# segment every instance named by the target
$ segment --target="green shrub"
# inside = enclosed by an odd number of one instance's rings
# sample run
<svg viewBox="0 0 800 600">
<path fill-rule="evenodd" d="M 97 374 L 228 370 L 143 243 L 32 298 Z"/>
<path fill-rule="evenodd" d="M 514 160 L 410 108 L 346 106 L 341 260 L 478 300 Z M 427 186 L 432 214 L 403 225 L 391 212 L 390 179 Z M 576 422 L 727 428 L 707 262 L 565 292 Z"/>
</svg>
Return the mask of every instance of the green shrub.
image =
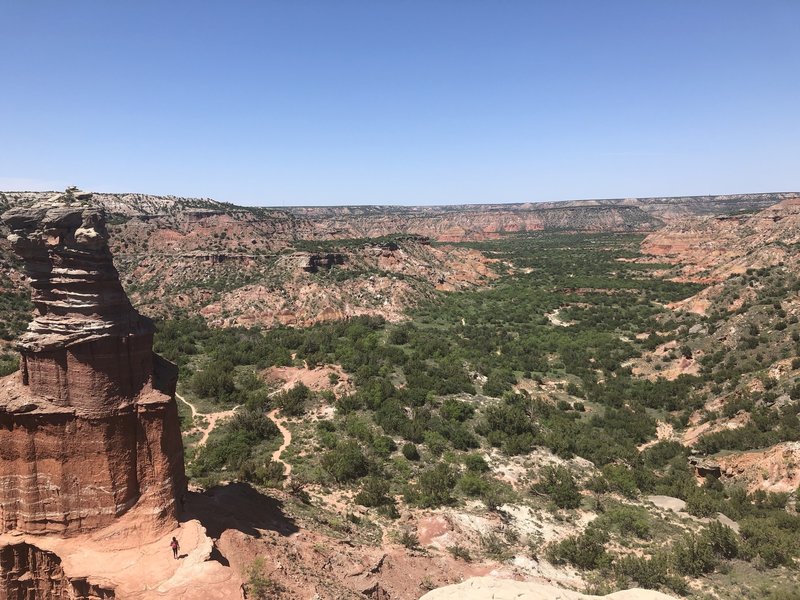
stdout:
<svg viewBox="0 0 800 600">
<path fill-rule="evenodd" d="M 603 467 L 602 472 L 610 490 L 621 494 L 626 497 L 631 498 L 636 497 L 638 490 L 637 484 L 632 470 L 623 465 L 611 464 Z"/>
<path fill-rule="evenodd" d="M 584 397 L 583 390 L 578 386 L 571 382 L 566 386 L 566 392 L 571 396 L 582 398 Z M 581 406 L 584 405 L 580 402 Z M 576 410 L 580 410 L 577 407 Z"/>
<path fill-rule="evenodd" d="M 772 511 L 766 514 L 749 516 L 740 521 L 741 535 L 743 543 L 739 550 L 750 560 L 759 557 L 767 567 L 772 568 L 783 565 L 792 566 L 796 557 L 800 556 L 800 517 L 781 511 Z"/>
<path fill-rule="evenodd" d="M 372 446 L 376 455 L 382 458 L 386 458 L 390 456 L 393 451 L 397 450 L 397 446 L 393 439 L 387 436 L 379 436 L 374 439 Z"/>
<path fill-rule="evenodd" d="M 411 461 L 419 461 L 420 457 L 419 453 L 415 444 L 409 442 L 404 444 L 402 448 L 402 453 L 405 458 Z"/>
<path fill-rule="evenodd" d="M 200 397 L 213 400 L 220 403 L 234 401 L 236 397 L 236 387 L 233 375 L 233 364 L 226 361 L 213 361 L 204 368 L 193 375 L 189 383 L 190 388 Z"/>
<path fill-rule="evenodd" d="M 347 441 L 337 445 L 336 448 L 325 454 L 322 459 L 322 466 L 337 482 L 341 483 L 353 481 L 368 474 L 369 464 L 361 449 L 357 443 L 353 441 Z"/>
<path fill-rule="evenodd" d="M 0 355 L 0 377 L 6 376 L 17 371 L 19 368 L 19 356 L 12 354 L 5 353 Z"/>
<path fill-rule="evenodd" d="M 729 527 L 717 521 L 712 521 L 702 533 L 702 538 L 710 547 L 713 553 L 720 558 L 729 559 L 733 559 L 737 557 L 739 553 L 739 542 L 738 537 L 734 531 Z"/>
<path fill-rule="evenodd" d="M 455 484 L 455 476 L 451 468 L 446 463 L 438 463 L 433 467 L 421 473 L 413 494 L 413 503 L 423 507 L 435 507 L 451 503 L 452 501 L 452 490 Z"/>
<path fill-rule="evenodd" d="M 617 576 L 627 578 L 631 580 L 638 586 L 647 589 L 657 589 L 666 584 L 669 579 L 668 570 L 668 561 L 664 555 L 651 558 L 647 558 L 633 555 L 628 555 L 617 559 L 614 565 Z"/>
<path fill-rule="evenodd" d="M 478 497 L 482 495 L 489 486 L 487 481 L 480 476 L 480 475 L 470 471 L 468 471 L 462 475 L 458 482 L 458 486 L 465 495 L 472 497 Z"/>
<path fill-rule="evenodd" d="M 524 434 L 515 435 L 507 437 L 503 445 L 504 452 L 510 456 L 512 456 L 530 453 L 534 447 L 535 437 L 530 433 L 522 433 Z"/>
<path fill-rule="evenodd" d="M 266 416 L 262 411 L 254 410 L 244 409 L 236 412 L 230 421 L 229 426 L 232 430 L 246 433 L 254 441 L 261 441 L 270 439 L 280 436 L 280 431 L 273 421 Z"/>
<path fill-rule="evenodd" d="M 253 392 L 260 389 L 265 388 L 265 383 L 254 371 L 248 370 L 239 376 L 238 381 L 239 387 L 246 392 Z"/>
<path fill-rule="evenodd" d="M 386 480 L 375 477 L 366 477 L 363 481 L 361 489 L 354 499 L 357 504 L 368 507 L 377 507 L 394 503 L 393 499 L 389 496 L 390 485 Z"/>
<path fill-rule="evenodd" d="M 710 543 L 702 537 L 694 534 L 686 534 L 683 538 L 673 543 L 671 550 L 672 561 L 677 572 L 693 577 L 698 577 L 703 574 L 713 572 L 718 562 Z"/>
<path fill-rule="evenodd" d="M 448 447 L 448 441 L 438 431 L 426 431 L 424 434 L 424 442 L 431 454 L 436 457 L 440 457 Z"/>
<path fill-rule="evenodd" d="M 191 466 L 191 472 L 196 477 L 206 476 L 213 471 L 219 471 L 225 468 L 235 472 L 243 469 L 253 453 L 254 449 L 264 442 L 280 435 L 278 428 L 263 412 L 244 409 L 236 412 L 234 416 L 215 430 L 205 445 L 199 449 L 198 453 Z M 259 475 L 255 474 L 256 467 L 252 465 L 245 470 L 247 477 L 255 477 L 254 482 L 263 482 L 265 486 L 270 476 L 263 471 L 264 467 L 259 467 Z"/>
<path fill-rule="evenodd" d="M 462 560 L 466 562 L 471 562 L 472 558 L 468 549 L 456 543 L 455 545 L 447 547 L 448 552 L 455 558 Z"/>
<path fill-rule="evenodd" d="M 539 474 L 539 482 L 533 486 L 533 490 L 537 493 L 545 495 L 550 498 L 557 507 L 564 509 L 572 509 L 576 508 L 580 505 L 582 497 L 574 478 L 567 468 L 560 466 L 551 466 L 543 467 Z"/>
<path fill-rule="evenodd" d="M 616 504 L 608 509 L 595 520 L 596 526 L 606 530 L 613 530 L 624 536 L 632 535 L 641 539 L 649 539 L 651 534 L 648 513 L 646 509 L 639 507 Z"/>
<path fill-rule="evenodd" d="M 488 431 L 493 431 L 501 433 L 506 437 L 517 436 L 527 434 L 533 436 L 536 432 L 536 428 L 531 417 L 517 399 L 513 398 L 506 398 L 502 403 L 491 406 L 486 410 L 486 424 Z"/>
<path fill-rule="evenodd" d="M 267 459 L 266 462 L 259 462 L 251 460 L 245 461 L 239 469 L 238 476 L 240 480 L 247 481 L 259 485 L 273 487 L 280 487 L 284 478 L 285 469 L 283 464 Z"/>
<path fill-rule="evenodd" d="M 482 455 L 476 454 L 469 454 L 464 457 L 465 465 L 468 471 L 475 473 L 484 473 L 489 471 L 489 467 Z"/>
<path fill-rule="evenodd" d="M 677 456 L 684 456 L 688 453 L 686 447 L 676 441 L 668 441 L 662 440 L 646 449 L 642 454 L 645 464 L 651 468 L 660 468 L 666 465 Z"/>
<path fill-rule="evenodd" d="M 311 390 L 300 381 L 290 389 L 275 395 L 272 400 L 274 405 L 281 409 L 282 414 L 292 417 L 301 415 L 305 413 L 307 409 L 307 404 L 312 396 Z"/>
<path fill-rule="evenodd" d="M 509 558 L 509 544 L 494 533 L 488 533 L 480 535 L 480 545 L 485 555 L 496 560 L 502 561 Z"/>
<path fill-rule="evenodd" d="M 488 396 L 497 397 L 502 396 L 504 392 L 510 391 L 516 382 L 516 378 L 511 370 L 507 368 L 495 368 L 488 375 L 487 380 L 483 387 L 483 393 Z"/>
<path fill-rule="evenodd" d="M 338 399 L 335 403 L 337 414 L 346 415 L 356 411 L 362 409 L 364 405 L 362 399 L 357 395 L 344 395 Z"/>
<path fill-rule="evenodd" d="M 367 419 L 359 415 L 348 415 L 344 421 L 344 428 L 347 434 L 347 435 L 367 444 L 371 444 L 374 439 L 374 434 Z"/>
<path fill-rule="evenodd" d="M 418 535 L 413 531 L 408 529 L 404 529 L 399 532 L 398 537 L 398 542 L 407 548 L 412 549 L 419 547 L 419 540 Z"/>
<path fill-rule="evenodd" d="M 721 496 L 710 491 L 700 488 L 691 491 L 686 499 L 686 511 L 690 514 L 700 517 L 709 517 L 715 515 L 725 507 Z"/>
<path fill-rule="evenodd" d="M 558 542 L 549 544 L 546 550 L 546 555 L 549 561 L 555 564 L 568 563 L 582 569 L 589 570 L 607 566 L 611 560 L 605 549 L 605 544 L 608 540 L 608 534 L 590 525 L 582 534 L 570 536 Z"/>
<path fill-rule="evenodd" d="M 474 414 L 475 410 L 474 406 L 465 402 L 450 398 L 449 398 L 444 401 L 440 410 L 440 414 L 444 419 L 462 422 L 468 420 Z"/>
<path fill-rule="evenodd" d="M 339 441 L 339 436 L 335 433 L 327 431 L 322 431 L 317 434 L 317 439 L 320 445 L 325 448 L 329 449 L 333 449 L 338 445 Z"/>
<path fill-rule="evenodd" d="M 495 480 L 487 480 L 488 484 L 482 492 L 480 496 L 481 501 L 484 503 L 489 511 L 495 511 L 504 503 L 509 501 L 509 496 L 507 488 Z"/>
</svg>

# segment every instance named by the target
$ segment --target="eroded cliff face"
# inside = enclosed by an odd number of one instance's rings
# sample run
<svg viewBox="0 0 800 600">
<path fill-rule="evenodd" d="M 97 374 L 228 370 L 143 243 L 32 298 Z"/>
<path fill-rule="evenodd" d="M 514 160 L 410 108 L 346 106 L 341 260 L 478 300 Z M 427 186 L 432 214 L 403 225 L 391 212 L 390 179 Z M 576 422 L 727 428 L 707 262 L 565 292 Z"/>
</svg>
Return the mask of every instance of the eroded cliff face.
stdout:
<svg viewBox="0 0 800 600">
<path fill-rule="evenodd" d="M 67 578 L 61 565 L 61 559 L 53 553 L 24 542 L 0 547 L 0 600 L 109 600 L 115 598 L 114 590 L 100 585 L 91 583 L 85 578 Z"/>
<path fill-rule="evenodd" d="M 744 273 L 749 268 L 762 268 L 796 260 L 797 254 L 796 249 L 800 239 L 800 194 L 788 195 L 781 202 L 753 214 L 724 217 L 712 217 L 679 221 L 647 236 L 640 246 L 643 252 L 680 266 L 682 279 L 704 283 L 713 283 L 723 281 L 732 275 Z"/>
<path fill-rule="evenodd" d="M 132 308 L 113 265 L 103 211 L 85 206 L 66 206 L 53 202 L 9 210 L 3 216 L 14 251 L 22 258 L 33 289 L 34 318 L 19 343 L 21 371 L 0 381 L 0 533 L 14 531 L 25 533 L 71 535 L 103 527 L 137 504 L 158 523 L 172 523 L 185 485 L 182 445 L 174 396 L 177 369 L 152 353 L 153 324 Z"/>
</svg>

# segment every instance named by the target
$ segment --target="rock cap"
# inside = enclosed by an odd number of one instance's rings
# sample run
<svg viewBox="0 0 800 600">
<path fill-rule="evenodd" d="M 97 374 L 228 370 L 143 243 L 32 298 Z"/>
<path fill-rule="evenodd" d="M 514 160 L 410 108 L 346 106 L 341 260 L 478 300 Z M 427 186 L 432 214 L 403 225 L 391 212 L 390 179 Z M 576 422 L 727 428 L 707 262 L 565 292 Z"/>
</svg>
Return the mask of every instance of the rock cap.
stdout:
<svg viewBox="0 0 800 600">
<path fill-rule="evenodd" d="M 36 352 L 65 347 L 112 336 L 140 335 L 153 332 L 152 322 L 138 313 L 132 306 L 123 289 L 109 249 L 105 213 L 102 208 L 91 206 L 91 195 L 70 188 L 65 193 L 28 207 L 13 208 L 2 215 L 2 219 L 12 232 L 8 237 L 15 252 L 22 258 L 33 289 L 32 298 L 35 308 L 34 319 L 19 340 L 19 349 Z"/>
</svg>

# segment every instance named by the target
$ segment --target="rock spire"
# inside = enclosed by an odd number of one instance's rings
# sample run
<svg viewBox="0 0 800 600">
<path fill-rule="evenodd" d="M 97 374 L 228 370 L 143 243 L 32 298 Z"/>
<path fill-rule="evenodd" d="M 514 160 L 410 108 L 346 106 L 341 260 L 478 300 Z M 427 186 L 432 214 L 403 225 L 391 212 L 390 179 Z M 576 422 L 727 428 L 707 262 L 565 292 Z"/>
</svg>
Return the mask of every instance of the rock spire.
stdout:
<svg viewBox="0 0 800 600">
<path fill-rule="evenodd" d="M 159 522 L 173 522 L 185 485 L 183 451 L 174 396 L 178 370 L 152 352 L 153 324 L 133 308 L 122 287 L 110 254 L 103 210 L 91 206 L 90 195 L 68 190 L 66 194 L 35 206 L 11 209 L 2 216 L 15 252 L 22 258 L 31 281 L 35 317 L 17 345 L 21 355 L 20 372 L 0 380 L 0 532 L 75 534 L 107 525 L 136 505 Z"/>
</svg>

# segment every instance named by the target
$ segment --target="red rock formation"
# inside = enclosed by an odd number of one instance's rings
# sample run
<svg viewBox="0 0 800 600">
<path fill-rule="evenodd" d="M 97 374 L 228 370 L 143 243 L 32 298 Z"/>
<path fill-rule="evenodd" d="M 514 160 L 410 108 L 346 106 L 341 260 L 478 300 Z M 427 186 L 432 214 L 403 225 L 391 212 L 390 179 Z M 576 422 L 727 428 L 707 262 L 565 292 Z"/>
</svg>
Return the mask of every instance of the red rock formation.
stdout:
<svg viewBox="0 0 800 600">
<path fill-rule="evenodd" d="M 174 397 L 177 369 L 152 353 L 153 324 L 131 307 L 112 262 L 103 212 L 92 207 L 43 204 L 12 210 L 3 215 L 14 250 L 23 260 L 32 285 L 35 317 L 20 341 L 21 371 L 0 381 L 0 532 L 51 533 L 71 535 L 107 525 L 136 504 L 162 524 L 173 521 L 185 486 L 182 445 Z"/>
<path fill-rule="evenodd" d="M 800 240 L 800 195 L 789 195 L 782 202 L 753 214 L 722 218 L 712 217 L 679 221 L 649 235 L 641 244 L 641 252 L 681 265 L 681 279 L 706 283 L 722 282 L 732 275 L 744 273 L 750 268 L 761 268 L 774 266 L 782 262 L 789 264 L 797 259 L 795 249 Z"/>
<path fill-rule="evenodd" d="M 45 551 L 27 543 L 21 543 L 0 547 L 0 600 L 47 598 L 53 600 L 109 600 L 115 598 L 114 590 L 90 583 L 84 578 L 72 579 L 66 576 L 61 565 L 61 559 L 52 552 Z"/>
</svg>

